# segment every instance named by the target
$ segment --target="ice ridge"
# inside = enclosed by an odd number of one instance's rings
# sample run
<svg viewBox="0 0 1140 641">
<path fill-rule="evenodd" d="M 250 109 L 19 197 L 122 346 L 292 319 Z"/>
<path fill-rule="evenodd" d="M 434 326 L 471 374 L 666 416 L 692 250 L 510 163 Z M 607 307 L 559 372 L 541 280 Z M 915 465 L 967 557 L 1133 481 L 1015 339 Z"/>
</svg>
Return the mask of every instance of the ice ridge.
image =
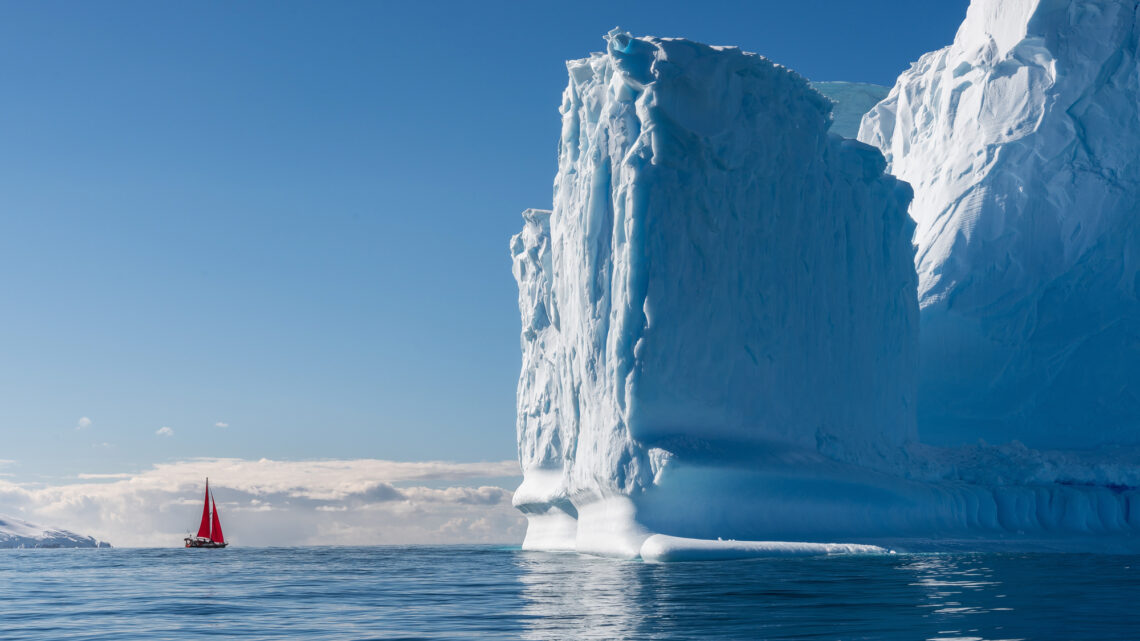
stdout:
<svg viewBox="0 0 1140 641">
<path fill-rule="evenodd" d="M 921 440 L 934 445 L 1019 441 L 1028 447 L 1057 450 L 1140 444 L 1140 156 L 1136 150 L 1140 135 L 1140 10 L 1134 0 L 973 0 L 952 45 L 924 55 L 900 76 L 889 97 L 864 117 L 858 138 L 883 150 L 891 173 L 913 185 L 916 195 L 909 211 L 915 220 L 921 318 L 921 363 L 918 410 Z"/>
</svg>

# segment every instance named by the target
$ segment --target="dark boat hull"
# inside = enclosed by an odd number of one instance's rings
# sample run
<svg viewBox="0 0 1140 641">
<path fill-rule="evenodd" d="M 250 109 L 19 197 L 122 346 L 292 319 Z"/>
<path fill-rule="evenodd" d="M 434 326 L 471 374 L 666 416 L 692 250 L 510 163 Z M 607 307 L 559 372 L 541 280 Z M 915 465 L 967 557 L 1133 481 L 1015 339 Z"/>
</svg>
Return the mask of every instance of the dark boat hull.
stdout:
<svg viewBox="0 0 1140 641">
<path fill-rule="evenodd" d="M 215 542 L 211 540 L 199 537 L 190 537 L 185 539 L 185 547 L 190 548 L 225 548 L 228 544 L 224 542 Z"/>
</svg>

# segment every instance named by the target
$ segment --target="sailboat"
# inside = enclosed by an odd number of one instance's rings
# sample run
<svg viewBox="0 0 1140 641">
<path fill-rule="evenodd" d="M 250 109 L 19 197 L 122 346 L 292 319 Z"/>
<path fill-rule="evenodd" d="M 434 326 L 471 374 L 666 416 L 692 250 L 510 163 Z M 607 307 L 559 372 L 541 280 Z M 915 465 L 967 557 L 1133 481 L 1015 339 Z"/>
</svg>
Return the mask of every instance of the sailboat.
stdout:
<svg viewBox="0 0 1140 641">
<path fill-rule="evenodd" d="M 204 504 L 200 527 L 196 536 L 184 538 L 186 548 L 223 548 L 227 546 L 221 527 L 216 505 L 210 492 L 207 478 Z"/>
</svg>

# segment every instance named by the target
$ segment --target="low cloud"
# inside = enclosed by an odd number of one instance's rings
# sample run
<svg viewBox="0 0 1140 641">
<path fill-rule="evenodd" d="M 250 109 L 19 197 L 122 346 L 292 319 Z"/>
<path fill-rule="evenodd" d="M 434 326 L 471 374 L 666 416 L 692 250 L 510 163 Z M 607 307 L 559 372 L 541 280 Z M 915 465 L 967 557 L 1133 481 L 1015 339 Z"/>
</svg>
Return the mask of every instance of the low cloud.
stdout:
<svg viewBox="0 0 1140 641">
<path fill-rule="evenodd" d="M 84 429 L 92 425 L 92 420 L 88 417 L 84 416 L 79 418 L 76 425 L 76 429 L 79 430 Z"/>
<path fill-rule="evenodd" d="M 155 433 L 157 435 L 166 437 L 170 437 L 174 435 L 174 431 L 172 428 L 164 426 L 159 428 Z"/>
<path fill-rule="evenodd" d="M 80 474 L 78 483 L 52 486 L 14 483 L 0 478 L 0 511 L 41 525 L 61 527 L 106 540 L 117 546 L 166 547 L 179 544 L 189 529 L 196 526 L 207 475 L 229 539 L 236 545 L 349 545 L 431 543 L 518 543 L 525 532 L 525 518 L 511 506 L 511 495 L 520 475 L 517 462 L 456 463 L 437 461 L 401 462 L 372 459 L 308 461 L 224 459 L 199 459 L 159 464 L 138 473 Z"/>
<path fill-rule="evenodd" d="M 214 424 L 215 427 L 220 428 L 225 428 L 229 427 L 229 423 L 219 421 Z"/>
</svg>

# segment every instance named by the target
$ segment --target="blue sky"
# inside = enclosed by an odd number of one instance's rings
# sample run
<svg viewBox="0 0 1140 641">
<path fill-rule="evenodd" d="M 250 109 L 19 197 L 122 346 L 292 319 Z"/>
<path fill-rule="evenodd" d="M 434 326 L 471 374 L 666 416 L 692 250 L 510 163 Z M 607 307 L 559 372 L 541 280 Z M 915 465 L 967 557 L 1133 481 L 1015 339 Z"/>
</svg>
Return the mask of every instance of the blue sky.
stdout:
<svg viewBox="0 0 1140 641">
<path fill-rule="evenodd" d="M 373 457 L 394 460 L 498 461 L 514 457 L 514 395 L 519 363 L 516 295 L 506 246 L 524 208 L 549 206 L 566 60 L 601 49 L 603 34 L 617 24 L 637 35 L 679 36 L 757 51 L 814 79 L 888 83 L 921 53 L 949 44 L 968 4 L 963 0 L 928 2 L 586 2 L 570 3 L 223 2 L 7 2 L 0 5 L 0 454 L 10 478 L 51 480 L 83 473 L 111 473 L 196 457 L 296 459 Z"/>
</svg>

